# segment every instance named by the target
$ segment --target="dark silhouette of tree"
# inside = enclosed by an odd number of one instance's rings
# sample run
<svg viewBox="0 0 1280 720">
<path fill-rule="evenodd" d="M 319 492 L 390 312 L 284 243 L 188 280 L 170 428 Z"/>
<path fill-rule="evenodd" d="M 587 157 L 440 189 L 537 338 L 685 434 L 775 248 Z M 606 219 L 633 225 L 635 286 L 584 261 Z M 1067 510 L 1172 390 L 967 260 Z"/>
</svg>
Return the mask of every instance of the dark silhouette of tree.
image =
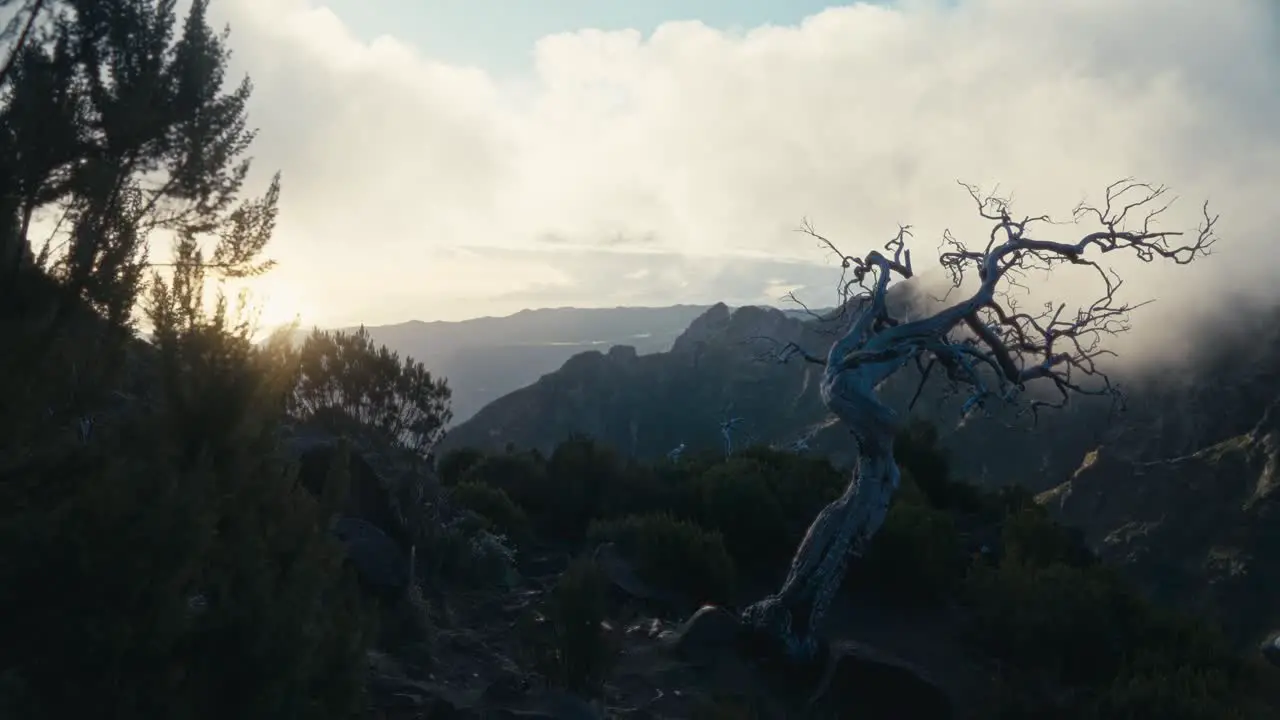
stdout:
<svg viewBox="0 0 1280 720">
<path fill-rule="evenodd" d="M 0 178 L 0 269 L 8 279 L 26 263 L 41 266 L 62 290 L 57 320 L 85 302 L 121 328 L 128 325 L 150 266 L 186 267 L 193 264 L 222 277 L 246 277 L 266 271 L 272 264 L 258 258 L 271 234 L 279 188 L 277 177 L 261 197 L 241 199 L 250 164 L 245 154 L 254 136 L 244 114 L 251 87 L 247 77 L 229 92 L 223 92 L 227 54 L 225 35 L 215 33 L 206 21 L 207 0 L 196 0 L 184 21 L 176 18 L 173 0 L 55 0 L 30 6 L 26 19 L 39 18 L 21 30 L 9 52 L 12 62 L 0 85 L 0 156 L 6 159 Z M 173 259 L 156 263 L 148 253 L 151 237 L 160 230 L 177 239 Z M 31 236 L 38 215 L 54 220 L 54 230 L 42 239 Z"/>
<path fill-rule="evenodd" d="M 359 427 L 374 430 L 404 449 L 425 458 L 442 438 L 451 415 L 450 404 L 451 392 L 445 379 L 434 377 L 422 363 L 375 344 L 365 327 L 352 332 L 314 330 L 303 343 L 300 352 L 300 376 L 293 396 L 292 413 L 301 420 L 322 423 L 338 431 Z"/>
<path fill-rule="evenodd" d="M 176 17 L 173 0 L 48 0 L 29 4 L 18 29 L 0 34 L 9 54 L 0 54 L 0 360 L 0 566 L 0 716 L 31 718 L 349 718 L 360 709 L 367 631 L 365 611 L 337 540 L 328 533 L 342 472 L 319 500 L 306 491 L 280 452 L 279 441 L 297 364 L 283 335 L 256 346 L 251 321 L 220 293 L 208 304 L 210 286 L 219 278 L 252 276 L 271 267 L 260 257 L 273 231 L 279 187 L 275 178 L 261 197 L 243 197 L 252 133 L 244 113 L 248 80 L 225 93 L 226 38 L 208 27 L 205 0 L 196 0 L 184 20 Z M 174 238 L 174 257 L 154 263 L 148 249 L 159 238 Z M 55 225 L 37 253 L 30 251 L 41 216 Z M 139 316 L 152 325 L 149 342 L 136 332 Z"/>
</svg>

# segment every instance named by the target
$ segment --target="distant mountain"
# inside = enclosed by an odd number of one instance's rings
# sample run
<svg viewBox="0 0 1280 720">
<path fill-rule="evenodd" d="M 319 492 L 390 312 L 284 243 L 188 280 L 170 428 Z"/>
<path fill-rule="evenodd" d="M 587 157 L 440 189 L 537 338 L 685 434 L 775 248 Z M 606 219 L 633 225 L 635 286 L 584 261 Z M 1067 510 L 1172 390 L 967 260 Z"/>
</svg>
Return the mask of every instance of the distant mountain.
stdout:
<svg viewBox="0 0 1280 720">
<path fill-rule="evenodd" d="M 658 458 L 680 444 L 693 448 L 720 448 L 723 443 L 721 422 L 740 417 L 733 434 L 738 444 L 753 442 L 789 444 L 807 435 L 809 448 L 840 461 L 851 459 L 847 431 L 831 422 L 818 394 L 819 367 L 796 360 L 782 366 L 768 357 L 789 341 L 821 354 L 831 344 L 835 323 L 813 322 L 811 316 L 756 306 L 733 310 L 720 303 L 699 316 L 676 338 L 668 352 L 644 354 L 619 345 L 606 352 L 586 351 L 571 357 L 561 368 L 516 391 L 498 399 L 452 429 L 441 450 L 464 446 L 500 449 L 508 444 L 548 451 L 571 433 L 587 433 L 631 456 Z M 1084 422 L 1065 429 L 1059 443 L 1051 447 L 1032 446 L 1019 438 L 1020 430 L 990 422 L 952 431 L 966 436 L 979 427 L 986 438 L 1007 440 L 1008 451 L 993 455 L 958 438 L 952 444 L 970 475 L 1005 477 L 1015 468 L 1074 467 L 1082 453 L 1100 440 L 1097 422 Z M 955 426 L 961 399 L 942 396 L 937 385 L 919 401 L 916 414 Z M 893 377 L 880 391 L 896 407 L 908 407 L 919 379 L 912 367 Z M 890 300 L 906 310 L 929 302 L 909 284 L 901 284 Z M 1083 403 L 1071 412 L 1103 413 L 1098 404 Z M 1044 482 L 1041 471 L 1028 480 Z"/>
<path fill-rule="evenodd" d="M 812 325 L 773 309 L 746 307 L 734 312 L 721 303 L 705 311 L 675 340 L 668 352 L 644 355 L 629 346 L 615 346 L 606 353 L 592 351 L 575 354 L 561 368 L 497 400 L 454 429 L 444 448 L 468 445 L 499 449 L 508 443 L 548 450 L 572 432 L 586 432 L 631 455 L 654 457 L 680 444 L 714 445 L 720 442 L 719 425 L 728 398 L 738 401 L 731 411 L 752 421 L 742 431 L 780 434 L 819 420 L 824 411 L 815 393 L 806 390 L 817 385 L 815 374 L 753 361 L 749 333 L 771 332 L 783 340 L 800 338 Z"/>
<path fill-rule="evenodd" d="M 709 306 L 677 305 L 665 307 L 627 307 L 588 309 L 570 307 L 528 310 L 504 317 L 485 317 L 461 321 L 412 321 L 398 324 L 366 327 L 374 341 L 422 362 L 435 374 L 446 377 L 453 392 L 454 423 L 465 421 L 486 404 L 561 367 L 571 357 L 590 348 L 605 351 L 617 345 L 628 345 L 641 355 L 666 351 L 692 321 L 705 312 Z M 790 309 L 785 312 L 798 318 L 805 315 L 804 311 Z"/>
<path fill-rule="evenodd" d="M 1238 642 L 1250 642 L 1280 621 L 1280 424 L 1280 310 L 1240 312 L 1228 331 L 1205 341 L 1209 350 L 1176 371 L 1168 368 L 1153 376 L 1124 378 L 1130 390 L 1127 410 L 1117 415 L 1108 403 L 1079 397 L 1065 410 L 1043 414 L 1035 427 L 1007 416 L 958 423 L 958 402 L 933 385 L 923 393 L 913 414 L 937 422 L 959 474 L 983 485 L 1019 484 L 1033 491 L 1060 519 L 1081 527 L 1104 556 L 1126 567 L 1150 593 L 1214 615 Z M 853 446 L 846 430 L 830 420 L 817 394 L 818 367 L 795 361 L 785 366 L 761 360 L 766 336 L 781 344 L 792 340 L 820 353 L 831 343 L 823 325 L 767 308 L 730 309 L 717 304 L 695 319 L 668 351 L 643 355 L 628 347 L 576 354 L 558 370 L 489 404 L 450 432 L 441 450 L 467 446 L 497 449 L 510 445 L 547 451 L 572 433 L 586 433 L 630 456 L 656 458 L 683 443 L 690 449 L 721 449 L 720 423 L 731 416 L 743 419 L 733 434 L 739 444 L 756 441 L 785 445 L 809 435 L 808 448 L 840 462 L 850 460 Z M 897 408 L 907 409 L 920 378 L 910 367 L 883 385 L 881 395 Z M 920 302 L 906 287 L 894 301 L 909 305 Z"/>
</svg>

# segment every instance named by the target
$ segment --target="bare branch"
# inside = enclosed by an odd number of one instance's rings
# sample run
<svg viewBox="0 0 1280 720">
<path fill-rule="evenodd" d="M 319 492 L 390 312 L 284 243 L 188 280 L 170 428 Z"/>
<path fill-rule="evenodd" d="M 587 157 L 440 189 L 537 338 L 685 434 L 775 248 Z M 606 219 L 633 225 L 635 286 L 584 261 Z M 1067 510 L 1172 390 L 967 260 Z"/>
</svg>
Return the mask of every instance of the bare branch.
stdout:
<svg viewBox="0 0 1280 720">
<path fill-rule="evenodd" d="M 1016 403 L 1029 383 L 1040 381 L 1057 391 L 1053 399 L 1036 398 L 1024 406 L 1034 419 L 1041 408 L 1064 407 L 1075 394 L 1120 397 L 1120 389 L 1098 366 L 1098 359 L 1113 354 L 1103 347 L 1105 338 L 1128 330 L 1128 315 L 1135 307 L 1117 299 L 1123 279 L 1097 261 L 1105 254 L 1125 250 L 1146 263 L 1160 258 L 1184 265 L 1207 254 L 1215 241 L 1216 218 L 1203 209 L 1204 222 L 1194 240 L 1179 245 L 1182 233 L 1156 229 L 1155 222 L 1169 207 L 1165 188 L 1124 180 L 1108 186 L 1102 206 L 1077 205 L 1069 223 L 1095 226 L 1074 242 L 1047 241 L 1032 234 L 1037 225 L 1058 224 L 1046 215 L 1014 218 L 1009 200 L 962 183 L 991 228 L 982 247 L 967 245 L 948 231 L 944 234 L 939 259 L 955 290 L 963 294 L 966 275 L 976 275 L 978 287 L 967 296 L 917 320 L 893 316 L 886 299 L 892 279 L 913 277 L 906 225 L 880 250 L 861 256 L 845 254 L 806 222 L 801 229 L 841 259 L 839 320 L 844 328 L 822 360 L 794 344 L 772 341 L 771 356 L 780 363 L 796 357 L 824 366 L 820 388 L 824 404 L 858 441 L 856 474 L 840 497 L 818 513 L 798 548 L 781 589 L 743 611 L 745 622 L 778 638 L 793 657 L 812 657 L 819 645 L 815 633 L 840 582 L 849 556 L 861 552 L 883 523 L 900 477 L 893 453 L 898 413 L 880 401 L 875 388 L 912 361 L 920 370 L 921 382 L 910 403 L 914 406 L 924 386 L 941 369 L 947 381 L 944 394 L 967 393 L 961 416 L 986 410 L 991 401 Z M 1098 298 L 1072 311 L 1062 302 L 1047 302 L 1038 313 L 1023 311 L 1010 289 L 1027 291 L 1021 280 L 1029 272 L 1050 271 L 1065 266 L 1086 266 L 1103 284 Z M 722 425 L 728 455 L 733 420 Z"/>
<path fill-rule="evenodd" d="M 751 342 L 763 343 L 769 346 L 769 349 L 757 355 L 756 360 L 770 360 L 781 364 L 785 364 L 795 357 L 799 357 L 806 362 L 822 365 L 826 364 L 825 360 L 806 351 L 800 345 L 793 341 L 783 343 L 774 338 L 763 336 L 753 336 L 747 339 Z"/>
</svg>

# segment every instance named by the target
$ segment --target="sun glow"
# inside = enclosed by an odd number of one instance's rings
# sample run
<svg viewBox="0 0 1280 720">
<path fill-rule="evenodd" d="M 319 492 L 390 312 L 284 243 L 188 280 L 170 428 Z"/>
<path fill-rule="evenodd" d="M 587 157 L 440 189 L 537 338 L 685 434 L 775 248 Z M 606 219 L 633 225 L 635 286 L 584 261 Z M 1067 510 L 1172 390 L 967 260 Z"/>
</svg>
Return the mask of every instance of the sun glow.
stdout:
<svg viewBox="0 0 1280 720">
<path fill-rule="evenodd" d="M 265 335 L 280 327 L 296 321 L 300 323 L 308 321 L 307 304 L 293 286 L 282 278 L 269 275 L 228 285 L 227 289 L 229 297 L 237 297 L 243 293 L 244 307 L 249 316 L 254 319 L 259 335 Z"/>
</svg>

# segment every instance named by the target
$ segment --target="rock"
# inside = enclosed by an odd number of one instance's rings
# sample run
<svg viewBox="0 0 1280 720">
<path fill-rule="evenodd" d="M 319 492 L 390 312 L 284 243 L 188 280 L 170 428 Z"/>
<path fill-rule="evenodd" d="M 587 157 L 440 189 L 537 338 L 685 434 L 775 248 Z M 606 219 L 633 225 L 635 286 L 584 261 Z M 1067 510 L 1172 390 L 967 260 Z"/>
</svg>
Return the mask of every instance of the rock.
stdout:
<svg viewBox="0 0 1280 720">
<path fill-rule="evenodd" d="M 407 586 L 409 578 L 410 533 L 399 513 L 388 482 L 376 469 L 370 458 L 378 455 L 365 451 L 352 440 L 348 455 L 348 492 L 339 509 L 341 517 L 333 531 L 342 540 L 362 580 L 376 591 L 394 595 Z M 304 425 L 288 428 L 282 442 L 285 452 L 298 462 L 298 483 L 318 497 L 322 495 L 328 473 L 339 453 L 342 440 L 326 430 Z"/>
<path fill-rule="evenodd" d="M 468 720 L 481 717 L 449 689 L 433 683 L 412 680 L 399 675 L 382 674 L 379 667 L 371 667 L 366 686 L 370 704 L 376 709 L 392 712 L 385 717 L 423 717 L 442 720 Z"/>
<path fill-rule="evenodd" d="M 815 702 L 837 710 L 841 717 L 857 717 L 861 720 L 895 720 L 899 718 L 911 718 L 915 720 L 949 720 L 955 716 L 950 696 L 919 667 L 860 643 L 840 642 L 832 646 L 831 663 L 815 694 Z"/>
<path fill-rule="evenodd" d="M 488 703 L 507 704 L 515 702 L 526 696 L 531 688 L 527 678 L 514 671 L 508 671 L 498 676 L 487 686 L 482 694 L 482 699 Z"/>
<path fill-rule="evenodd" d="M 704 314 L 693 320 L 687 329 L 674 341 L 670 352 L 674 355 L 695 352 L 699 346 L 703 345 L 717 333 L 722 332 L 729 322 L 732 313 L 726 304 L 720 302 L 708 309 Z"/>
<path fill-rule="evenodd" d="M 616 362 L 625 362 L 634 361 L 638 356 L 636 347 L 627 345 L 615 345 L 608 350 L 606 357 L 610 360 Z"/>
<path fill-rule="evenodd" d="M 642 600 L 654 601 L 673 608 L 678 608 L 685 604 L 678 596 L 652 587 L 639 578 L 630 562 L 623 557 L 615 543 L 607 542 L 597 546 L 593 553 L 593 560 L 613 585 L 631 598 Z"/>
<path fill-rule="evenodd" d="M 1271 664 L 1280 668 L 1280 631 L 1269 636 L 1261 645 L 1260 650 L 1264 658 Z"/>
<path fill-rule="evenodd" d="M 670 648 L 691 659 L 702 660 L 736 644 L 741 637 L 743 628 L 737 615 L 721 607 L 708 605 L 701 608 L 672 634 L 666 637 L 665 642 Z"/>
<path fill-rule="evenodd" d="M 560 690 L 549 690 L 531 698 L 523 705 L 501 709 L 492 714 L 493 717 L 506 719 L 561 720 L 603 720 L 604 715 L 589 702 L 579 697 Z"/>
<path fill-rule="evenodd" d="M 626 628 L 625 634 L 629 636 L 634 636 L 638 635 L 652 639 L 658 637 L 664 630 L 662 621 L 656 618 L 646 618 L 632 624 Z"/>
<path fill-rule="evenodd" d="M 359 518 L 343 517 L 335 523 L 332 532 L 345 546 L 348 554 L 361 577 L 377 590 L 395 593 L 405 588 L 409 580 L 408 558 L 394 541 L 373 524 Z"/>
<path fill-rule="evenodd" d="M 405 693 L 392 693 L 381 705 L 385 708 L 414 708 L 421 707 L 425 704 L 427 699 L 420 695 Z"/>
<path fill-rule="evenodd" d="M 350 449 L 348 462 L 349 486 L 347 497 L 341 508 L 342 515 L 363 519 L 377 527 L 406 552 L 411 543 L 409 534 L 400 519 L 387 480 L 379 474 L 364 452 L 353 443 Z M 319 498 L 331 465 L 338 452 L 340 439 L 324 431 L 307 428 L 294 428 L 284 440 L 284 448 L 299 464 L 298 481 Z"/>
</svg>

